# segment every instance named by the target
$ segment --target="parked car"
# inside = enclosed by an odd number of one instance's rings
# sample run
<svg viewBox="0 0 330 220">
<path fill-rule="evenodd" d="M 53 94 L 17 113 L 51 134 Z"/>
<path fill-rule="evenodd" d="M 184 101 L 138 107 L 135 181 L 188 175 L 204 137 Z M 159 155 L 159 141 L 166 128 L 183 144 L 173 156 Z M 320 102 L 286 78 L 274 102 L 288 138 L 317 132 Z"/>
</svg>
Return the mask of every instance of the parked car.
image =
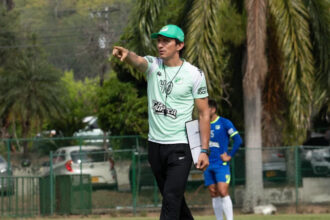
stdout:
<svg viewBox="0 0 330 220">
<path fill-rule="evenodd" d="M 80 150 L 80 146 L 70 146 L 66 147 L 62 147 L 57 150 L 54 155 L 53 162 L 53 171 L 55 175 L 63 175 L 86 174 L 90 174 L 93 187 L 94 186 L 106 186 L 117 187 L 117 177 L 116 172 L 114 166 L 114 161 L 107 151 L 103 148 L 99 146 L 82 146 Z M 44 175 L 49 175 L 49 168 L 48 168 Z"/>
<path fill-rule="evenodd" d="M 288 179 L 286 177 L 287 168 L 285 154 L 285 150 L 281 149 L 269 148 L 264 148 L 262 152 L 262 168 L 263 178 L 265 182 L 284 182 Z M 245 184 L 245 178 L 246 180 L 245 171 L 245 150 L 242 146 L 237 152 L 231 162 L 232 181 L 234 181 L 234 184 Z"/>
<path fill-rule="evenodd" d="M 308 176 L 330 176 L 330 141 L 324 136 L 326 135 L 318 134 L 319 135 L 314 134 L 314 136 L 313 136 L 306 141 L 301 148 L 301 158 L 303 166 L 302 168 L 303 175 Z"/>
<path fill-rule="evenodd" d="M 285 180 L 286 174 L 286 167 L 285 152 L 282 151 L 284 150 L 278 149 L 273 149 L 269 150 L 267 149 L 263 151 L 263 161 L 262 165 L 263 171 L 263 175 L 264 179 L 272 181 L 278 181 Z"/>
<path fill-rule="evenodd" d="M 98 124 L 98 120 L 97 117 L 93 116 L 87 116 L 82 121 L 85 126 L 84 128 L 79 130 L 79 131 L 74 132 L 73 136 L 76 137 L 80 137 L 84 138 L 84 142 L 87 143 L 103 143 L 103 138 L 104 134 L 103 130 L 99 128 Z M 106 140 L 107 142 L 109 141 L 107 140 Z M 108 135 L 109 131 L 107 134 Z"/>
<path fill-rule="evenodd" d="M 5 194 L 12 194 L 14 191 L 14 182 L 12 174 L 12 171 L 10 170 L 9 169 L 7 161 L 0 155 L 0 195 Z"/>
</svg>

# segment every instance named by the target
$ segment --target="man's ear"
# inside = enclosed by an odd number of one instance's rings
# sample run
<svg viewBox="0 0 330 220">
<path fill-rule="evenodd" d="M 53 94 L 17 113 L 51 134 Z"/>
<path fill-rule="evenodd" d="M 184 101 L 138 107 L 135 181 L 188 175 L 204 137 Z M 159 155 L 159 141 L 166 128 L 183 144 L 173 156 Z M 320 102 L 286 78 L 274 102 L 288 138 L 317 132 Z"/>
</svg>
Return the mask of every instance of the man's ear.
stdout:
<svg viewBox="0 0 330 220">
<path fill-rule="evenodd" d="M 212 108 L 212 113 L 215 114 L 217 113 L 215 108 Z"/>
<path fill-rule="evenodd" d="M 182 43 L 181 41 L 178 45 L 177 43 L 177 50 L 179 51 L 183 49 L 184 45 L 183 41 Z"/>
</svg>

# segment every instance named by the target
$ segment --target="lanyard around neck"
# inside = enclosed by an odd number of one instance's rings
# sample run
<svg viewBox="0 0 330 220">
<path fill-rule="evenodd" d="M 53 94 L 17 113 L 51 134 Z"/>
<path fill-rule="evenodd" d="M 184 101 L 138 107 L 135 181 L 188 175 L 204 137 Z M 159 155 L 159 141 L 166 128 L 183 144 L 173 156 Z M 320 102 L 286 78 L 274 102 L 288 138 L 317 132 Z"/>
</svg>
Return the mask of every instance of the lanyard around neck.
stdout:
<svg viewBox="0 0 330 220">
<path fill-rule="evenodd" d="M 165 89 L 166 99 L 167 97 L 171 92 L 173 87 L 173 81 L 180 71 L 184 63 L 184 61 L 183 61 L 178 70 L 172 79 L 167 83 L 167 74 L 166 72 L 164 62 L 163 64 L 163 68 L 165 75 Z"/>
<path fill-rule="evenodd" d="M 184 61 L 183 61 L 180 67 L 172 79 L 167 83 L 167 74 L 166 72 L 164 62 L 163 64 L 163 68 L 165 75 L 165 86 L 164 84 L 165 88 L 164 88 L 165 90 L 165 105 L 164 116 L 167 116 L 167 109 L 166 104 L 168 95 L 170 94 L 173 88 L 173 82 L 172 82 L 178 74 L 180 71 L 184 63 Z"/>
</svg>

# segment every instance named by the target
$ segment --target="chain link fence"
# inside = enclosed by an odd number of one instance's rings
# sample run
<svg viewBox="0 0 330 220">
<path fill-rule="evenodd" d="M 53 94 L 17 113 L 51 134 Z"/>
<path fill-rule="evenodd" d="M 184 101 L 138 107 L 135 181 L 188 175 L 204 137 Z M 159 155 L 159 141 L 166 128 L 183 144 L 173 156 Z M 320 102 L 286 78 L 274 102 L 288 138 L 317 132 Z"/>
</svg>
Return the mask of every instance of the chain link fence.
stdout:
<svg viewBox="0 0 330 220">
<path fill-rule="evenodd" d="M 0 216 L 11 216 L 16 217 L 61 214 L 94 214 L 126 212 L 131 213 L 155 211 L 159 211 L 161 204 L 161 197 L 147 159 L 147 141 L 139 136 L 113 136 L 103 137 L 92 137 L 58 138 L 8 139 L 0 141 Z M 300 206 L 317 204 L 330 205 L 330 147 L 300 146 L 262 148 L 262 170 L 265 199 L 270 203 L 280 206 L 293 206 L 298 212 Z M 211 209 L 212 205 L 208 191 L 203 182 L 203 173 L 192 166 L 188 179 L 185 197 L 190 207 L 198 209 Z M 245 148 L 241 147 L 231 162 L 231 172 L 230 193 L 235 207 L 241 207 L 243 202 L 245 187 Z"/>
</svg>

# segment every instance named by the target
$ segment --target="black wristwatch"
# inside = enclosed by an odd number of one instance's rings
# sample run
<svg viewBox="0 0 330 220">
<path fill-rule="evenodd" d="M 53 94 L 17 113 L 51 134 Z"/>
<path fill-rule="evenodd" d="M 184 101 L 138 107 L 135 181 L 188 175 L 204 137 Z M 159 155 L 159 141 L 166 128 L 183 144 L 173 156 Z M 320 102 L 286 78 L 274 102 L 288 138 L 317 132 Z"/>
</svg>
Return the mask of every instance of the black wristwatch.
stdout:
<svg viewBox="0 0 330 220">
<path fill-rule="evenodd" d="M 201 149 L 201 152 L 199 153 L 206 153 L 209 157 L 210 151 L 209 149 Z"/>
</svg>

